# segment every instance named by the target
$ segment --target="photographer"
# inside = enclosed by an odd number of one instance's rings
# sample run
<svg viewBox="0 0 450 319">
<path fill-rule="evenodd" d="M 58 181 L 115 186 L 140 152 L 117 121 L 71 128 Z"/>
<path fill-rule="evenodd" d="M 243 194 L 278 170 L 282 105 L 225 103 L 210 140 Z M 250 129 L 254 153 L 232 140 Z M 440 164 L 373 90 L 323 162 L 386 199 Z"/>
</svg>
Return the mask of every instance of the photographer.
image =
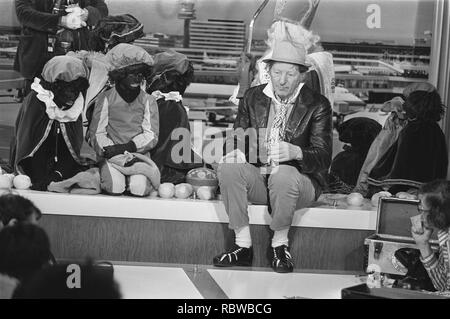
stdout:
<svg viewBox="0 0 450 319">
<path fill-rule="evenodd" d="M 22 27 L 21 36 L 18 47 L 14 65 L 14 69 L 22 74 L 26 81 L 25 96 L 29 91 L 34 78 L 40 74 L 44 65 L 55 53 L 66 54 L 59 49 L 54 47 L 54 45 L 60 45 L 64 42 L 72 40 L 70 46 L 65 48 L 65 50 L 89 50 L 88 41 L 89 32 L 88 27 L 93 26 L 103 17 L 108 16 L 108 8 L 103 0 L 42 0 L 38 1 L 26 0 L 15 0 L 15 6 L 17 17 Z"/>
</svg>

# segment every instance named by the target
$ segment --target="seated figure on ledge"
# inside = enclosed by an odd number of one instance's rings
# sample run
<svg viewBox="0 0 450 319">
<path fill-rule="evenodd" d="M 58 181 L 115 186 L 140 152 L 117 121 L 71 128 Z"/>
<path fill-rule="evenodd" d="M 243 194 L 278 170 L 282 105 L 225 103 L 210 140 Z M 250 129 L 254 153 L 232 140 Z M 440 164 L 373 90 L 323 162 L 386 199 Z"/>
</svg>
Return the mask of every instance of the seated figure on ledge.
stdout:
<svg viewBox="0 0 450 319">
<path fill-rule="evenodd" d="M 32 189 L 39 190 L 47 190 L 47 186 L 53 181 L 60 181 L 71 177 L 87 168 L 84 161 L 80 156 L 80 152 L 83 140 L 83 131 L 81 115 L 84 103 L 84 94 L 88 86 L 88 70 L 84 63 L 78 59 L 67 56 L 56 56 L 46 63 L 42 72 L 42 79 L 36 78 L 31 86 L 31 91 L 24 101 L 16 122 L 15 143 L 17 149 L 15 154 L 14 167 L 17 173 L 29 175 L 32 183 Z"/>
<path fill-rule="evenodd" d="M 274 232 L 271 245 L 272 257 L 271 264 L 274 271 L 282 273 L 292 272 L 295 266 L 289 250 L 288 233 L 293 220 L 295 210 L 307 207 L 317 199 L 325 185 L 325 176 L 331 162 L 332 146 L 332 111 L 330 103 L 326 97 L 304 85 L 305 77 L 310 65 L 306 61 L 306 49 L 301 45 L 284 40 L 274 44 L 273 54 L 265 61 L 268 65 L 269 82 L 249 89 L 241 100 L 234 126 L 234 133 L 226 142 L 226 154 L 218 167 L 219 184 L 223 200 L 230 222 L 229 226 L 235 233 L 235 244 L 231 249 L 214 257 L 213 264 L 220 267 L 231 266 L 251 266 L 253 257 L 253 253 L 247 208 L 248 201 L 257 204 L 268 204 L 272 217 L 270 227 Z M 250 143 L 243 142 L 238 131 L 248 131 L 245 137 Z"/>
<path fill-rule="evenodd" d="M 406 117 L 406 124 L 401 130 L 396 140 L 384 153 L 372 169 L 368 177 L 368 183 L 374 189 L 380 187 L 394 193 L 420 187 L 421 183 L 426 183 L 436 179 L 447 178 L 448 155 L 445 137 L 437 122 L 441 120 L 445 109 L 440 96 L 436 90 L 428 91 L 416 90 L 409 93 L 403 106 Z"/>
<path fill-rule="evenodd" d="M 167 51 L 158 53 L 153 56 L 154 60 L 153 71 L 147 82 L 146 92 L 156 98 L 158 104 L 159 122 L 159 135 L 158 142 L 155 147 L 151 150 L 151 157 L 158 167 L 161 173 L 161 183 L 167 182 L 176 184 L 185 182 L 186 176 L 189 170 L 202 166 L 202 159 L 192 150 L 190 126 L 188 115 L 182 101 L 182 97 L 187 87 L 192 81 L 194 74 L 194 70 L 192 64 L 185 55 L 174 51 Z"/>
<path fill-rule="evenodd" d="M 150 151 L 158 143 L 159 125 L 158 111 L 156 99 L 142 90 L 143 81 L 151 72 L 153 64 L 153 58 L 142 48 L 130 44 L 120 43 L 107 53 L 107 57 L 111 66 L 109 77 L 114 84 L 109 90 L 102 92 L 97 99 L 93 112 L 88 134 L 89 143 L 96 152 L 100 168 L 101 190 L 109 194 L 119 195 L 127 191 L 136 196 L 148 196 L 152 190 L 159 188 L 160 176 L 158 168 L 150 158 Z"/>
</svg>

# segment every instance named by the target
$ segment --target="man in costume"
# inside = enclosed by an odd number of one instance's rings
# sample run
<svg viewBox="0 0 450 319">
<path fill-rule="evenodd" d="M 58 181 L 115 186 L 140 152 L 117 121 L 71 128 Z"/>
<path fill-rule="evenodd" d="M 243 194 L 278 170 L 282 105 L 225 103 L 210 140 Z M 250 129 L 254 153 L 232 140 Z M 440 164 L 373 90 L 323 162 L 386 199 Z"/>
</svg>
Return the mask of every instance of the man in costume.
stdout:
<svg viewBox="0 0 450 319">
<path fill-rule="evenodd" d="M 272 249 L 272 267 L 277 273 L 293 272 L 294 262 L 289 250 L 288 234 L 293 218 L 295 210 L 307 207 L 313 200 L 317 199 L 325 185 L 325 177 L 331 161 L 332 149 L 332 109 L 327 98 L 311 89 L 303 83 L 309 68 L 306 58 L 306 48 L 286 40 L 275 43 L 272 56 L 265 61 L 268 65 L 269 82 L 249 89 L 241 100 L 234 126 L 235 134 L 227 140 L 226 147 L 227 153 L 218 168 L 219 184 L 224 204 L 230 220 L 229 227 L 235 234 L 235 244 L 231 249 L 213 258 L 213 264 L 220 267 L 237 265 L 248 266 L 252 263 L 253 253 L 247 208 L 248 201 L 257 204 L 269 204 L 272 217 L 270 227 L 274 232 L 271 245 Z M 246 130 L 250 139 L 250 144 L 259 144 L 243 148 L 239 131 Z M 263 155 L 261 143 L 267 146 L 268 157 Z M 269 163 L 272 169 L 261 170 Z M 255 149 L 260 150 L 254 162 L 255 154 Z M 252 142 L 252 134 L 256 136 Z"/>
</svg>

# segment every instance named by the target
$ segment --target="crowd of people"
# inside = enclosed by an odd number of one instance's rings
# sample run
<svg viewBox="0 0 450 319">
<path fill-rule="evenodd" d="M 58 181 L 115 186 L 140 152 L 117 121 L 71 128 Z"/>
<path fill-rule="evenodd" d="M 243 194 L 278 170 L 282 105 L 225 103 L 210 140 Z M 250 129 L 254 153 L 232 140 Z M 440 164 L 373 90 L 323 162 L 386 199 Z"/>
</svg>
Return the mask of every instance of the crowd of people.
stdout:
<svg viewBox="0 0 450 319">
<path fill-rule="evenodd" d="M 30 176 L 33 190 L 120 195 L 147 196 L 164 182 L 183 183 L 188 171 L 201 165 L 192 150 L 190 137 L 177 140 L 172 137 L 173 130 L 184 127 L 189 133 L 189 120 L 182 102 L 183 94 L 193 78 L 193 66 L 186 56 L 172 50 L 149 52 L 131 43 L 142 34 L 142 24 L 130 15 L 109 16 L 105 1 L 37 1 L 16 0 L 16 11 L 23 28 L 15 66 L 27 80 L 26 96 L 17 118 L 11 153 L 11 171 Z M 307 207 L 328 189 L 330 167 L 334 177 L 345 185 L 366 195 L 378 188 L 418 192 L 426 227 L 424 233 L 412 228 L 412 234 L 420 249 L 422 260 L 437 290 L 450 289 L 449 236 L 450 189 L 446 181 L 448 161 L 446 141 L 438 123 L 445 111 L 437 90 L 430 85 L 408 87 L 403 94 L 404 102 L 392 112 L 384 128 L 362 121 L 348 122 L 339 133 L 353 148 L 332 161 L 332 107 L 322 72 L 325 64 L 315 56 L 311 58 L 306 47 L 285 37 L 272 39 L 271 51 L 259 63 L 266 78 L 246 91 L 240 100 L 233 133 L 225 143 L 225 152 L 217 167 L 220 191 L 234 236 L 234 246 L 212 259 L 216 267 L 250 266 L 254 257 L 247 207 L 249 202 L 268 205 L 271 216 L 271 266 L 275 272 L 288 273 L 295 268 L 288 237 L 295 210 Z M 65 276 L 64 268 L 56 267 L 47 235 L 36 223 L 42 214 L 31 202 L 17 195 L 8 194 L 0 197 L 0 294 L 7 297 L 72 296 L 58 281 Z M 85 287 L 105 288 L 105 297 L 120 298 L 120 293 L 111 276 L 99 276 L 96 266 L 89 262 L 84 266 L 93 281 Z M 441 245 L 439 255 L 435 256 L 428 243 L 432 228 L 437 229 Z M 187 143 L 188 152 L 181 162 L 172 158 L 172 150 L 178 143 Z M 84 159 L 80 151 L 85 140 L 95 152 L 96 159 Z M 250 139 L 242 139 L 241 131 L 245 131 Z"/>
</svg>

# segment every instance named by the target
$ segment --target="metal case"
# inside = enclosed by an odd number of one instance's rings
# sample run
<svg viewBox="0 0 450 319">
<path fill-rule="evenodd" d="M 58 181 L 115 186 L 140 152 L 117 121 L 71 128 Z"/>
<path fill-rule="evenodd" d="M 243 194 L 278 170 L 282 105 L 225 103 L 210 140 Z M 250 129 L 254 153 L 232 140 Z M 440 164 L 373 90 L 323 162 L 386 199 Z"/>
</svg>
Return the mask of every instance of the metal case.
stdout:
<svg viewBox="0 0 450 319">
<path fill-rule="evenodd" d="M 411 224 L 410 217 L 420 214 L 418 208 L 419 200 L 414 200 L 385 197 L 380 198 L 377 211 L 377 218 L 376 233 L 365 239 L 366 251 L 367 254 L 365 264 L 365 268 L 369 265 L 374 265 L 378 266 L 381 272 L 386 274 L 405 275 L 404 269 L 398 266 L 394 257 L 395 252 L 399 249 L 404 248 L 417 248 L 414 240 L 411 235 Z M 435 232 L 430 242 L 434 250 L 438 250 L 438 244 Z"/>
</svg>

